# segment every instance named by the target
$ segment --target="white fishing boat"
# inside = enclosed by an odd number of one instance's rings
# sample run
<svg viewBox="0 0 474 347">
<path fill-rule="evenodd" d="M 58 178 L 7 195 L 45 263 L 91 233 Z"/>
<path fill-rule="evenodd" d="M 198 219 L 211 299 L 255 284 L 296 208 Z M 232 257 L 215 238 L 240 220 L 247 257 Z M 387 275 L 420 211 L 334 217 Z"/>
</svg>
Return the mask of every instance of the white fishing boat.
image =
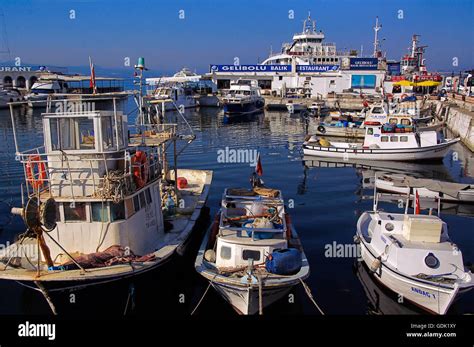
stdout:
<svg viewBox="0 0 474 347">
<path fill-rule="evenodd" d="M 224 111 L 228 118 L 229 117 L 250 114 L 263 111 L 265 100 L 261 95 L 261 91 L 256 80 L 245 80 L 239 79 L 239 80 L 231 84 L 230 88 L 222 100 Z"/>
<path fill-rule="evenodd" d="M 439 216 L 415 214 L 411 215 L 407 213 L 408 206 L 404 214 L 378 211 L 378 194 L 375 189 L 374 210 L 370 212 L 364 212 L 358 220 L 355 240 L 360 243 L 361 257 L 374 274 L 375 278 L 381 283 L 397 294 L 404 302 L 408 301 L 431 313 L 438 314 L 445 314 L 458 296 L 474 287 L 474 281 L 473 274 L 464 267 L 462 252 L 449 238 L 447 225 Z"/>
<path fill-rule="evenodd" d="M 319 138 L 316 136 L 308 136 L 303 143 L 303 151 L 305 155 L 310 155 L 319 157 L 348 159 L 379 160 L 410 161 L 419 160 L 441 160 L 449 150 L 451 146 L 459 141 L 459 138 L 451 139 L 444 139 L 435 131 L 419 131 L 414 132 L 412 126 L 395 125 L 374 123 L 373 125 L 366 126 L 364 139 L 363 143 L 330 142 L 324 138 Z"/>
<path fill-rule="evenodd" d="M 456 183 L 424 178 L 417 178 L 406 175 L 398 174 L 386 174 L 378 174 L 375 179 L 375 184 L 378 190 L 386 191 L 387 192 L 413 196 L 417 192 L 420 197 L 427 198 L 439 199 L 443 201 L 453 201 L 465 203 L 474 203 L 474 185 L 470 184 Z"/>
<path fill-rule="evenodd" d="M 41 107 L 46 108 L 48 99 L 51 95 L 58 94 L 64 94 L 68 92 L 67 85 L 63 80 L 59 79 L 40 79 L 33 84 L 29 93 L 24 97 L 28 102 L 28 107 Z"/>
<path fill-rule="evenodd" d="M 159 85 L 148 95 L 148 99 L 152 100 L 156 100 L 165 101 L 164 105 L 166 111 L 175 111 L 178 109 L 183 109 L 194 108 L 198 106 L 197 99 L 194 94 L 192 88 L 188 87 L 180 83 L 169 85 L 170 86 Z"/>
<path fill-rule="evenodd" d="M 296 285 L 309 276 L 309 265 L 297 234 L 285 209 L 281 191 L 263 188 L 254 188 L 253 190 L 241 189 L 226 189 L 222 198 L 221 209 L 211 227 L 206 234 L 200 248 L 195 264 L 197 272 L 207 279 L 210 283 L 239 314 L 249 314 L 262 313 L 265 307 L 282 298 Z"/>
<path fill-rule="evenodd" d="M 287 108 L 289 114 L 292 114 L 299 113 L 306 110 L 307 109 L 307 105 L 301 102 L 298 102 L 290 99 L 286 104 L 286 108 Z"/>
<path fill-rule="evenodd" d="M 17 90 L 13 89 L 0 89 L 0 109 L 4 109 L 9 107 L 7 103 L 21 101 L 23 98 L 21 94 Z"/>
<path fill-rule="evenodd" d="M 156 125 L 140 123 L 140 134 L 129 134 L 128 120 L 126 115 L 115 107 L 113 111 L 61 112 L 43 112 L 44 146 L 22 151 L 15 139 L 16 156 L 23 165 L 25 170 L 27 203 L 20 208 L 14 208 L 12 212 L 23 216 L 28 230 L 19 236 L 19 240 L 3 250 L 0 259 L 0 279 L 19 282 L 29 287 L 39 287 L 54 310 L 54 306 L 49 299 L 49 293 L 67 290 L 74 290 L 131 277 L 159 268 L 174 256 L 183 254 L 205 206 L 212 178 L 212 171 L 177 169 L 175 161 L 171 170 L 167 158 L 167 147 L 176 147 L 176 142 L 182 139 L 189 141 L 194 138 L 179 132 L 176 124 L 166 123 Z M 12 113 L 13 133 L 16 134 Z"/>
<path fill-rule="evenodd" d="M 396 114 L 390 115 L 386 114 L 384 118 L 379 117 L 373 118 L 369 115 L 365 121 L 354 121 L 351 117 L 350 119 L 328 122 L 324 121 L 319 124 L 316 130 L 316 135 L 332 137 L 361 138 L 365 138 L 366 128 L 368 126 L 374 125 L 393 124 L 403 126 L 404 131 L 410 127 L 415 128 L 420 131 L 431 131 L 429 130 L 437 131 L 443 127 L 444 123 L 436 123 L 420 125 L 416 125 L 415 121 L 411 116 L 404 114 Z"/>
<path fill-rule="evenodd" d="M 319 101 L 317 102 L 312 102 L 310 106 L 308 106 L 308 110 L 312 116 L 321 117 L 327 115 L 329 112 L 329 108 L 324 101 Z"/>
</svg>

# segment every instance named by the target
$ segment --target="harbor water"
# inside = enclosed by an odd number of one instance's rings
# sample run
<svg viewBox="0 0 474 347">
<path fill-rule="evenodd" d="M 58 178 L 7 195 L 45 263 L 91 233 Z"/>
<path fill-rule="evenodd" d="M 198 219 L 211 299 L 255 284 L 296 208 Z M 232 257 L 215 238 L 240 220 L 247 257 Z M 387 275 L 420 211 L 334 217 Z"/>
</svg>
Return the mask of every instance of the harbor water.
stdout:
<svg viewBox="0 0 474 347">
<path fill-rule="evenodd" d="M 408 314 L 421 312 L 413 306 L 398 304 L 398 298 L 381 287 L 369 276 L 360 275 L 360 271 L 366 271 L 357 261 L 357 253 L 351 252 L 357 220 L 361 213 L 372 208 L 372 189 L 362 183 L 371 170 L 358 167 L 349 167 L 348 163 L 334 165 L 303 157 L 301 146 L 306 133 L 314 133 L 318 123 L 313 119 L 305 119 L 299 116 L 290 116 L 285 112 L 266 112 L 235 121 L 228 121 L 219 108 L 186 109 L 185 116 L 196 136 L 196 140 L 187 147 L 179 158 L 178 167 L 213 170 L 214 176 L 207 205 L 210 209 L 210 219 L 217 212 L 223 191 L 227 187 L 248 187 L 257 152 L 260 153 L 263 170 L 263 179 L 268 186 L 283 190 L 293 222 L 300 236 L 311 267 L 311 276 L 306 280 L 315 299 L 326 314 L 389 314 L 392 308 Z M 194 270 L 194 258 L 201 238 L 207 226 L 204 222 L 197 231 L 189 256 L 167 265 L 166 269 L 155 276 L 151 273 L 136 281 L 118 285 L 110 284 L 106 293 L 98 297 L 90 292 L 68 293 L 57 311 L 67 313 L 151 315 L 157 317 L 190 315 L 209 286 Z M 21 204 L 20 184 L 24 181 L 22 165 L 16 161 L 10 113 L 2 109 L 0 113 L 0 151 L 2 162 L 0 166 L 0 241 L 2 245 L 14 240 L 15 235 L 24 231 L 22 219 L 9 215 L 10 208 Z M 391 169 L 406 173 L 415 172 L 424 177 L 435 178 L 456 182 L 474 183 L 474 155 L 461 144 L 454 146 L 454 154 L 447 155 L 441 164 L 399 164 Z M 465 262 L 474 262 L 474 205 L 459 206 L 444 206 L 441 216 L 448 223 L 451 238 L 462 250 Z M 1 314 L 49 313 L 49 309 L 41 294 L 5 281 L 0 281 L 0 310 Z M 18 140 L 23 149 L 41 146 L 43 142 L 40 110 L 18 110 L 15 115 Z M 264 314 L 319 314 L 300 285 L 286 298 L 268 308 Z M 206 316 L 231 316 L 236 314 L 211 287 L 194 314 Z M 469 292 L 453 305 L 448 313 L 461 314 L 474 312 L 474 292 Z M 396 203 L 383 202 L 379 206 L 385 210 L 403 212 L 403 208 Z M 370 293 L 376 293 L 376 298 L 370 298 Z"/>
</svg>

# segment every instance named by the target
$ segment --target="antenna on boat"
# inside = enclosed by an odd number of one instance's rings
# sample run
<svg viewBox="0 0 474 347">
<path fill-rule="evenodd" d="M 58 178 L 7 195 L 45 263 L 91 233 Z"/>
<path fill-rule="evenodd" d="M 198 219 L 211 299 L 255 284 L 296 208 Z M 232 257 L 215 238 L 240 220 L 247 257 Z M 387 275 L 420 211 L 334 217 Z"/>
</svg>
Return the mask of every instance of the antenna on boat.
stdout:
<svg viewBox="0 0 474 347">
<path fill-rule="evenodd" d="M 376 58 L 378 57 L 379 47 L 380 43 L 378 37 L 378 32 L 382 27 L 383 26 L 379 25 L 378 15 L 376 18 L 376 23 L 374 28 L 373 28 L 375 33 L 374 38 L 374 48 L 373 57 Z"/>
</svg>

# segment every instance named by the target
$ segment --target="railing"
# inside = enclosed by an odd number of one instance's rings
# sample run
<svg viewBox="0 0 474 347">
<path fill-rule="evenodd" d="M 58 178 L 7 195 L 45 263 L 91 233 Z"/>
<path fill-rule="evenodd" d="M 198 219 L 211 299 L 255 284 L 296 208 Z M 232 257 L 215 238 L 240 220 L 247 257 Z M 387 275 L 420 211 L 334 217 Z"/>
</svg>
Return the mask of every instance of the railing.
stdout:
<svg viewBox="0 0 474 347">
<path fill-rule="evenodd" d="M 75 199 L 87 197 L 94 198 L 119 200 L 140 188 L 132 178 L 135 174 L 140 174 L 146 183 L 153 181 L 161 175 L 161 164 L 162 160 L 159 150 L 151 148 L 130 148 L 114 153 L 73 154 L 62 151 L 46 153 L 43 147 L 38 147 L 17 154 L 17 159 L 23 164 L 28 196 L 43 195 L 50 197 L 61 197 Z M 131 158 L 139 151 L 144 152 L 146 156 L 146 161 L 140 162 Z M 118 185 L 122 188 L 122 192 L 115 189 Z"/>
</svg>

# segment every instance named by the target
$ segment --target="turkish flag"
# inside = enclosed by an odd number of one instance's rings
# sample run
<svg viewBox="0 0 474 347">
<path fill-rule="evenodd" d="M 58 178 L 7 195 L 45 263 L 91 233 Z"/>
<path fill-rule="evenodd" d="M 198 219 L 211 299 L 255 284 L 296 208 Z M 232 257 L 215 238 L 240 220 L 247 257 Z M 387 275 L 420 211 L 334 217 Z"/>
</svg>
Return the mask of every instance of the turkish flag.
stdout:
<svg viewBox="0 0 474 347">
<path fill-rule="evenodd" d="M 255 172 L 260 176 L 264 175 L 263 174 L 263 169 L 260 158 L 260 154 L 258 153 L 257 159 L 257 163 L 255 168 Z"/>
</svg>

